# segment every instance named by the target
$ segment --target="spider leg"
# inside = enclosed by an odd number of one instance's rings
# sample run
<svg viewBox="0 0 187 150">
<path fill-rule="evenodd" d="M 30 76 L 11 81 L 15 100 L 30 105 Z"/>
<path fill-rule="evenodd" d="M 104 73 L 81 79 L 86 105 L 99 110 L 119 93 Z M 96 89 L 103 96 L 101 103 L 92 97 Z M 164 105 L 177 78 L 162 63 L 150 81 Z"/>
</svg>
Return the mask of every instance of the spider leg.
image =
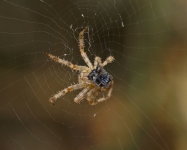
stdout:
<svg viewBox="0 0 187 150">
<path fill-rule="evenodd" d="M 108 63 L 112 63 L 113 60 L 114 62 L 114 57 L 112 56 L 107 57 L 106 59 L 101 66 L 103 67 L 107 65 Z"/>
<path fill-rule="evenodd" d="M 94 101 L 95 98 L 98 94 L 97 90 L 99 90 L 95 88 L 91 90 L 87 93 L 87 101 L 88 101 L 90 105 L 95 105 L 92 103 L 96 103 Z"/>
<path fill-rule="evenodd" d="M 74 99 L 74 102 L 80 104 L 80 102 L 85 98 L 87 91 L 88 93 L 89 88 L 90 87 L 88 87 L 84 88 Z"/>
<path fill-rule="evenodd" d="M 54 103 L 56 100 L 62 96 L 64 96 L 67 92 L 71 92 L 71 91 L 79 89 L 84 88 L 86 84 L 84 83 L 80 83 L 82 84 L 77 84 L 70 86 L 66 88 L 61 91 L 60 91 L 49 99 L 49 102 L 54 105 Z"/>
<path fill-rule="evenodd" d="M 100 98 L 92 103 L 91 104 L 91 105 L 95 105 L 108 99 L 112 96 L 111 95 L 113 88 L 114 81 L 111 81 L 111 84 L 109 89 L 108 92 L 107 96 L 105 97 Z"/>
<path fill-rule="evenodd" d="M 56 62 L 62 64 L 60 65 L 64 65 L 67 66 L 74 70 L 79 71 L 83 71 L 81 70 L 89 69 L 85 66 L 81 66 L 75 65 L 70 62 L 67 61 L 63 59 L 61 59 L 58 57 L 53 55 L 46 52 L 43 53 L 45 54 L 51 59 Z"/>
<path fill-rule="evenodd" d="M 80 32 L 79 37 L 79 41 L 80 51 L 81 55 L 85 62 L 88 66 L 88 67 L 92 69 L 93 67 L 87 55 L 84 51 L 84 32 L 89 28 L 87 27 L 85 28 Z"/>
<path fill-rule="evenodd" d="M 94 64 L 94 68 L 95 68 L 99 65 L 101 65 L 101 58 L 97 56 L 95 58 Z"/>
</svg>

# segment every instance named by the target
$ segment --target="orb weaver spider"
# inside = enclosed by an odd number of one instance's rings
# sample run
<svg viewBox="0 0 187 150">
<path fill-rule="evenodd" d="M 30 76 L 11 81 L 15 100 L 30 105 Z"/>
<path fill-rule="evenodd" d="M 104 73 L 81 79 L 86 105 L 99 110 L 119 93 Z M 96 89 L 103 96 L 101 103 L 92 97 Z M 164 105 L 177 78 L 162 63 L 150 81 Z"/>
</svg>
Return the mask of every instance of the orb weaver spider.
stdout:
<svg viewBox="0 0 187 150">
<path fill-rule="evenodd" d="M 72 85 L 66 88 L 54 95 L 49 99 L 49 102 L 54 105 L 54 102 L 59 98 L 69 92 L 80 89 L 84 89 L 74 98 L 74 102 L 79 104 L 83 99 L 87 99 L 90 105 L 95 105 L 106 100 L 110 98 L 113 88 L 114 83 L 112 75 L 109 74 L 104 68 L 107 64 L 113 62 L 115 57 L 111 56 L 107 57 L 105 61 L 102 63 L 100 57 L 96 56 L 94 61 L 94 65 L 91 63 L 87 55 L 84 51 L 84 34 L 88 27 L 85 27 L 79 34 L 79 42 L 80 52 L 83 59 L 87 65 L 88 66 L 81 66 L 72 64 L 72 63 L 53 55 L 46 52 L 44 52 L 49 58 L 58 63 L 65 66 L 69 67 L 74 70 L 79 71 L 78 80 L 78 84 Z M 95 100 L 99 93 L 104 91 L 108 91 L 107 96 L 99 98 L 100 99 Z"/>
</svg>

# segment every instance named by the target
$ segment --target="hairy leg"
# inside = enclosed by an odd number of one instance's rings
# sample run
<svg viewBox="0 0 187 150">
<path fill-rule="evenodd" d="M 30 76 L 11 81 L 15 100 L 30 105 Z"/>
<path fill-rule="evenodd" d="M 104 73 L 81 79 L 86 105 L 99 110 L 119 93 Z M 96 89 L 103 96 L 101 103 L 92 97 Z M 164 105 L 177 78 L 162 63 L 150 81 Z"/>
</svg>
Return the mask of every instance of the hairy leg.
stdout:
<svg viewBox="0 0 187 150">
<path fill-rule="evenodd" d="M 97 56 L 95 58 L 94 64 L 94 68 L 95 68 L 99 65 L 101 65 L 101 58 Z"/>
<path fill-rule="evenodd" d="M 94 105 L 92 104 L 95 103 L 94 101 L 96 97 L 98 94 L 97 90 L 99 89 L 95 88 L 93 89 L 91 89 L 87 94 L 87 98 L 86 98 L 90 105 Z"/>
<path fill-rule="evenodd" d="M 81 101 L 85 98 L 86 94 L 89 90 L 89 87 L 84 88 L 74 99 L 74 102 L 80 104 Z"/>
<path fill-rule="evenodd" d="M 101 66 L 103 67 L 107 65 L 108 63 L 112 63 L 114 61 L 114 57 L 112 56 L 107 57 L 106 59 Z"/>
<path fill-rule="evenodd" d="M 114 81 L 111 81 L 111 84 L 106 97 L 104 97 L 100 98 L 91 104 L 91 105 L 95 105 L 108 99 L 112 96 L 111 95 L 113 88 Z"/>
<path fill-rule="evenodd" d="M 85 62 L 91 70 L 93 68 L 93 66 L 90 61 L 87 55 L 84 50 L 84 32 L 89 28 L 87 27 L 85 28 L 80 32 L 79 37 L 79 41 L 80 51 L 81 55 Z"/>
<path fill-rule="evenodd" d="M 74 90 L 81 89 L 85 87 L 85 83 L 80 83 L 82 84 L 77 84 L 70 86 L 69 87 L 64 89 L 61 91 L 60 91 L 49 99 L 49 102 L 54 105 L 54 103 L 56 100 L 62 96 L 66 95 L 65 94 Z"/>
<path fill-rule="evenodd" d="M 64 65 L 67 66 L 74 70 L 79 71 L 83 71 L 81 70 L 89 69 L 85 66 L 81 66 L 75 65 L 70 62 L 67 61 L 63 59 L 61 59 L 58 57 L 53 55 L 46 52 L 43 53 L 45 54 L 51 59 L 56 62 L 62 64 L 60 65 Z"/>
</svg>

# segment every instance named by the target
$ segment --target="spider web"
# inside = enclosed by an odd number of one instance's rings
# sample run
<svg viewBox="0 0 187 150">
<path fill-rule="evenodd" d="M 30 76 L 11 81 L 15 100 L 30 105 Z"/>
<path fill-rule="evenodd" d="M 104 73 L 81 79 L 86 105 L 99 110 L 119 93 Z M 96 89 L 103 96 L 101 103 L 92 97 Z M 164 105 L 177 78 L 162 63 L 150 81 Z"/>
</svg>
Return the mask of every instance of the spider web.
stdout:
<svg viewBox="0 0 187 150">
<path fill-rule="evenodd" d="M 18 0 L 1 0 L 0 5 L 0 75 L 0 149 L 4 150 L 11 149 L 43 149 L 47 150 L 56 149 L 84 149 L 94 150 L 99 149 L 150 150 L 181 150 L 186 149 L 187 129 L 186 95 L 187 85 L 186 70 L 187 60 L 186 46 L 187 32 L 186 6 L 186 1 L 150 0 L 97 0 L 93 1 L 87 0 L 34 0 L 30 1 Z M 79 32 L 87 26 L 89 27 L 84 36 L 85 42 L 85 51 L 92 63 L 96 55 L 105 60 L 107 56 L 112 55 L 115 59 L 114 63 L 108 64 L 105 68 L 114 78 L 114 88 L 110 99 L 95 106 L 90 106 L 86 100 L 79 105 L 74 103 L 73 99 L 80 91 L 74 91 L 57 100 L 56 105 L 52 106 L 48 101 L 53 94 L 77 82 L 77 73 L 48 59 L 42 52 L 47 52 L 65 59 L 77 65 L 85 65 L 79 52 L 78 41 Z"/>
</svg>

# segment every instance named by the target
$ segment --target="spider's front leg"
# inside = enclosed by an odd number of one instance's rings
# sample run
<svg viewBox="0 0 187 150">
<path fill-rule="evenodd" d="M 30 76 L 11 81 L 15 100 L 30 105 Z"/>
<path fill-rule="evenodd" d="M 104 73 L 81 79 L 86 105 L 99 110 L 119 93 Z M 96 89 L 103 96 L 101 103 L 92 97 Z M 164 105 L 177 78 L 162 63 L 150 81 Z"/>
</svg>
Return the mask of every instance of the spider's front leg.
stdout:
<svg viewBox="0 0 187 150">
<path fill-rule="evenodd" d="M 85 28 L 80 32 L 79 37 L 79 43 L 81 55 L 83 58 L 85 62 L 88 66 L 88 67 L 92 69 L 93 67 L 93 66 L 90 61 L 87 55 L 84 50 L 84 32 L 89 28 L 87 27 Z"/>
<path fill-rule="evenodd" d="M 85 66 L 81 66 L 75 65 L 70 62 L 63 59 L 61 59 L 58 57 L 53 55 L 46 52 L 43 53 L 46 55 L 51 59 L 56 62 L 61 64 L 62 65 L 68 66 L 69 67 L 74 70 L 79 71 L 85 70 L 89 68 Z"/>
<path fill-rule="evenodd" d="M 80 89 L 85 87 L 85 83 L 80 83 L 82 84 L 77 84 L 70 86 L 69 87 L 64 89 L 65 90 L 60 91 L 52 97 L 49 99 L 49 102 L 54 105 L 54 103 L 56 100 L 62 96 L 63 96 L 68 92 L 70 92 L 74 90 Z"/>
</svg>

